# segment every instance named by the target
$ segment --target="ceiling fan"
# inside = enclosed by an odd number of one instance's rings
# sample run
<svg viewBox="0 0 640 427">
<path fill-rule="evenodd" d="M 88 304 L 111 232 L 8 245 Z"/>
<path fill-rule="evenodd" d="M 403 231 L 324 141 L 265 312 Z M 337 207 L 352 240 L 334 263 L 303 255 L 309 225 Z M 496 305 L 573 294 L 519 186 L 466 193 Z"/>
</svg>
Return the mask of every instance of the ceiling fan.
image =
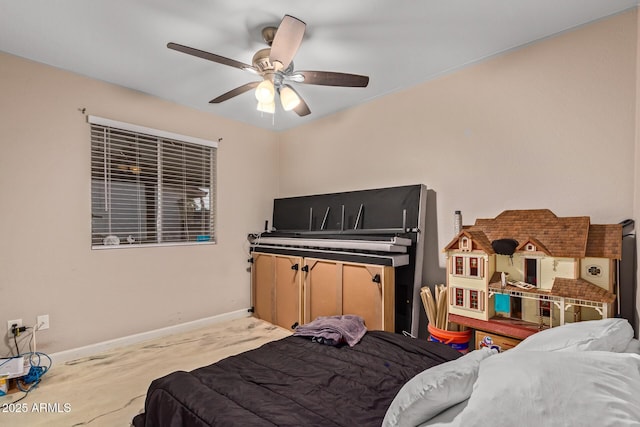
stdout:
<svg viewBox="0 0 640 427">
<path fill-rule="evenodd" d="M 336 72 L 322 71 L 295 71 L 292 60 L 300 46 L 305 33 L 306 23 L 290 15 L 285 15 L 277 28 L 272 26 L 266 27 L 262 31 L 263 40 L 271 47 L 257 51 L 253 57 L 251 65 L 211 53 L 171 42 L 167 44 L 168 48 L 215 62 L 248 71 L 261 76 L 263 80 L 248 83 L 231 90 L 211 100 L 210 103 L 220 103 L 255 88 L 255 95 L 258 101 L 257 110 L 270 113 L 275 113 L 275 99 L 277 95 L 284 110 L 288 112 L 292 110 L 300 116 L 306 116 L 311 112 L 307 104 L 289 83 L 299 83 L 329 86 L 352 87 L 367 87 L 369 80 L 368 76 Z"/>
</svg>

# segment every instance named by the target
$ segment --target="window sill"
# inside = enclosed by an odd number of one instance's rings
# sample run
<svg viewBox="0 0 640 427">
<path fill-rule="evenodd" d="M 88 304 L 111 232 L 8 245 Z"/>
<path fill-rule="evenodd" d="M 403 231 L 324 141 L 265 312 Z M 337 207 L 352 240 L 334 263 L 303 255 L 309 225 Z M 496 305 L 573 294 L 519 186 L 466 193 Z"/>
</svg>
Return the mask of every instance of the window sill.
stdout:
<svg viewBox="0 0 640 427">
<path fill-rule="evenodd" d="M 192 242 L 182 242 L 160 243 L 138 244 L 131 244 L 109 245 L 95 245 L 90 248 L 93 250 L 103 250 L 118 249 L 137 248 L 160 247 L 187 246 L 215 245 L 218 242 L 214 241 L 204 241 L 198 242 L 194 241 Z"/>
</svg>

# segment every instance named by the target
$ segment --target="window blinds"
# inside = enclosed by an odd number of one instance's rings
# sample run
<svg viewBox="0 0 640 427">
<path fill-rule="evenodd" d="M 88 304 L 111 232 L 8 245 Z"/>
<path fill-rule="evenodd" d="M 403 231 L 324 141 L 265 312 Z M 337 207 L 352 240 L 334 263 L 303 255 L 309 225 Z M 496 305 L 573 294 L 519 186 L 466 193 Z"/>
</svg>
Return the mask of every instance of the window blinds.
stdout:
<svg viewBox="0 0 640 427">
<path fill-rule="evenodd" d="M 215 242 L 216 159 L 217 143 L 96 117 L 89 116 L 91 131 L 91 189 L 92 211 L 92 247 L 97 248 L 120 246 L 198 243 Z"/>
</svg>

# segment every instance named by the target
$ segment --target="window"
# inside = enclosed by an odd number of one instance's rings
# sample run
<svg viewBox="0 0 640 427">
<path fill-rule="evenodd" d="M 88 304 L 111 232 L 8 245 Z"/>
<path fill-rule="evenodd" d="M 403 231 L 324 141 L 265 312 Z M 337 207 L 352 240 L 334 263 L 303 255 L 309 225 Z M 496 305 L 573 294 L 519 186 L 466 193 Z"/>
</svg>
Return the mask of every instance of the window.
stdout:
<svg viewBox="0 0 640 427">
<path fill-rule="evenodd" d="M 481 258 L 477 257 L 463 256 L 454 256 L 454 267 L 455 269 L 453 274 L 460 276 L 464 276 L 476 278 L 482 277 L 482 272 Z"/>
<path fill-rule="evenodd" d="M 469 258 L 469 275 L 475 277 L 479 276 L 478 258 L 472 257 L 474 258 Z"/>
<path fill-rule="evenodd" d="M 91 192 L 92 214 L 92 248 L 119 246 L 198 243 L 215 242 L 216 157 L 217 143 L 100 118 L 90 115 L 91 131 Z"/>
<path fill-rule="evenodd" d="M 477 310 L 479 309 L 479 292 L 476 290 L 470 290 L 469 293 L 470 297 L 470 301 L 469 308 Z"/>
<path fill-rule="evenodd" d="M 467 237 L 463 237 L 460 241 L 460 249 L 465 250 L 470 250 L 470 242 L 468 238 Z"/>
<path fill-rule="evenodd" d="M 587 267 L 587 271 L 590 276 L 597 277 L 601 277 L 602 273 L 602 271 L 600 267 L 595 265 L 590 265 L 592 266 Z"/>
<path fill-rule="evenodd" d="M 464 307 L 464 289 L 459 288 L 455 288 L 455 305 L 460 307 Z"/>
</svg>

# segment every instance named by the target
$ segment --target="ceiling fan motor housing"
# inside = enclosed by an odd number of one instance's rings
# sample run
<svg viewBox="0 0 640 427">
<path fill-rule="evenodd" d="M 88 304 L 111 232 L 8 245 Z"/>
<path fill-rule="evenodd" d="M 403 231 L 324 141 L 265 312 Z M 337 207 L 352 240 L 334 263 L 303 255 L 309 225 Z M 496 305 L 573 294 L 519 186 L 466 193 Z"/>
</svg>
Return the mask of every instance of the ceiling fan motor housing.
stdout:
<svg viewBox="0 0 640 427">
<path fill-rule="evenodd" d="M 277 31 L 277 27 L 271 26 L 267 26 L 262 29 L 262 35 L 263 39 L 267 45 L 271 46 L 275 37 L 275 35 Z"/>
<path fill-rule="evenodd" d="M 261 72 L 270 71 L 274 70 L 274 67 L 270 60 L 270 54 L 271 48 L 264 48 L 255 53 L 252 60 L 252 63 L 255 68 Z"/>
</svg>

